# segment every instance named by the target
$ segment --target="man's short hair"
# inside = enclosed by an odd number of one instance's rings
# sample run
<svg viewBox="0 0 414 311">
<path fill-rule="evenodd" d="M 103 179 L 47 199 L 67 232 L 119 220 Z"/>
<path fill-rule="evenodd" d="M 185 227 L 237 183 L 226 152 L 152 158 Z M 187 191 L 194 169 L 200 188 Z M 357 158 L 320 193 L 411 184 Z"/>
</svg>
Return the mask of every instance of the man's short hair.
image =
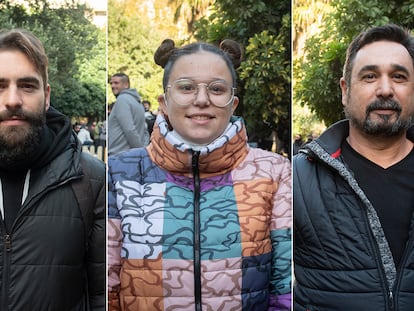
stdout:
<svg viewBox="0 0 414 311">
<path fill-rule="evenodd" d="M 24 29 L 18 29 L 8 30 L 2 29 L 4 30 L 0 30 L 0 50 L 17 50 L 23 53 L 35 67 L 37 71 L 41 76 L 43 81 L 44 87 L 46 90 L 48 83 L 48 58 L 45 52 L 44 47 L 41 41 L 31 32 Z"/>
<path fill-rule="evenodd" d="M 117 73 L 111 76 L 114 77 L 118 77 L 122 79 L 120 80 L 124 83 L 128 83 L 127 84 L 129 88 L 130 84 L 129 76 L 124 73 Z"/>
<path fill-rule="evenodd" d="M 366 45 L 374 42 L 381 41 L 388 41 L 398 43 L 402 45 L 406 48 L 412 59 L 413 67 L 414 65 L 414 38 L 411 34 L 409 30 L 400 26 L 393 24 L 389 24 L 370 28 L 367 30 L 362 32 L 353 39 L 347 50 L 346 58 L 343 71 L 343 76 L 347 85 L 349 86 L 351 82 L 351 76 L 353 67 L 353 63 L 357 53 L 361 49 Z"/>
</svg>

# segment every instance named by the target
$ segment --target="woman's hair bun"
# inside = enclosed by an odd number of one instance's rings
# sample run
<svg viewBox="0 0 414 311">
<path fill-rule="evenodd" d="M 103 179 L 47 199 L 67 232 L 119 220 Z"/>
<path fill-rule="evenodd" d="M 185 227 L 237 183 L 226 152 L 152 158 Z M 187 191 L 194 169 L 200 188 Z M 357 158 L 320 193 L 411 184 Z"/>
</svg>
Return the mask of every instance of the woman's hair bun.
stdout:
<svg viewBox="0 0 414 311">
<path fill-rule="evenodd" d="M 231 39 L 225 39 L 220 43 L 219 48 L 228 54 L 229 57 L 233 63 L 233 67 L 237 69 L 240 65 L 242 60 L 242 50 L 241 45 L 237 42 Z"/>
<path fill-rule="evenodd" d="M 157 49 L 154 54 L 154 59 L 155 63 L 163 68 L 164 68 L 167 63 L 169 58 L 174 51 L 176 50 L 174 41 L 171 39 L 165 39 Z"/>
</svg>

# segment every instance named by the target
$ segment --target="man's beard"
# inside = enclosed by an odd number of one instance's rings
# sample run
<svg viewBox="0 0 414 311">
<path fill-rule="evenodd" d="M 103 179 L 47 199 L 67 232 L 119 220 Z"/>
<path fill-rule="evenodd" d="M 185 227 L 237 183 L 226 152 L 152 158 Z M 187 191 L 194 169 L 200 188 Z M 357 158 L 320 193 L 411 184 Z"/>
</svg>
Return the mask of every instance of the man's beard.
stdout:
<svg viewBox="0 0 414 311">
<path fill-rule="evenodd" d="M 346 116 L 354 126 L 364 131 L 366 134 L 387 137 L 397 136 L 403 133 L 413 124 L 412 121 L 413 117 L 411 116 L 405 119 L 401 117 L 402 107 L 396 100 L 389 98 L 387 99 L 379 98 L 369 104 L 366 109 L 365 119 L 363 120 L 359 119 L 348 110 L 346 105 L 344 110 Z M 382 120 L 376 120 L 371 118 L 371 112 L 377 110 L 382 110 L 380 109 L 394 110 L 398 116 L 385 114 L 377 115 Z"/>
<path fill-rule="evenodd" d="M 0 160 L 4 163 L 12 163 L 20 160 L 24 160 L 31 156 L 40 143 L 41 130 L 45 123 L 46 115 L 45 107 L 44 106 L 39 111 L 33 112 L 24 111 L 20 106 L 0 113 L 0 121 L 2 121 L 14 117 L 23 118 L 27 123 L 27 125 L 11 126 L 2 126 L 0 122 Z"/>
</svg>

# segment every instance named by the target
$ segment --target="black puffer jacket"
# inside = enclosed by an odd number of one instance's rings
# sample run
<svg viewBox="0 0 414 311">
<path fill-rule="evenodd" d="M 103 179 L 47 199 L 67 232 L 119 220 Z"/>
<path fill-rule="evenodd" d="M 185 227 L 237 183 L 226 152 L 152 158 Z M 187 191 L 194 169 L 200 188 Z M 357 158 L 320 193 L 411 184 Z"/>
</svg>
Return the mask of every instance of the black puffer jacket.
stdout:
<svg viewBox="0 0 414 311">
<path fill-rule="evenodd" d="M 295 264 L 294 311 L 326 311 L 410 311 L 414 310 L 414 267 L 413 226 L 411 229 L 410 238 L 401 262 L 401 270 L 397 273 L 392 256 L 377 215 L 372 205 L 353 177 L 352 173 L 342 161 L 340 151 L 341 144 L 348 135 L 349 127 L 348 121 L 340 121 L 332 126 L 318 139 L 310 143 L 293 159 L 294 207 L 294 260 Z"/>
<path fill-rule="evenodd" d="M 71 139 L 70 147 L 44 167 L 31 170 L 29 193 L 8 234 L 5 229 L 4 224 L 0 219 L 0 310 L 24 311 L 29 310 L 37 311 L 92 310 L 105 310 L 105 164 L 87 154 L 82 153 L 80 144 L 73 135 Z M 71 184 L 82 178 L 81 156 L 89 167 L 91 196 L 94 206 L 90 206 L 93 220 L 89 232 L 85 234 L 84 220 Z"/>
</svg>

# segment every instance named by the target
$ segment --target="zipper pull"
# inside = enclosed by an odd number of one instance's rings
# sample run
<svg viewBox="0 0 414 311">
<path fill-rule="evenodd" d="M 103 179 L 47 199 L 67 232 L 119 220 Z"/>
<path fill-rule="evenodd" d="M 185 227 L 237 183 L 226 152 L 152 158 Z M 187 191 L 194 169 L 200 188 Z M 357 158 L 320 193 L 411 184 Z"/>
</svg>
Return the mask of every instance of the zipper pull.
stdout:
<svg viewBox="0 0 414 311">
<path fill-rule="evenodd" d="M 11 250 L 11 236 L 8 234 L 7 233 L 4 237 L 5 250 L 8 252 L 12 251 Z"/>
<path fill-rule="evenodd" d="M 389 298 L 390 304 L 389 302 L 390 308 L 390 310 L 394 310 L 394 302 L 393 293 L 391 290 L 389 293 Z"/>
</svg>

